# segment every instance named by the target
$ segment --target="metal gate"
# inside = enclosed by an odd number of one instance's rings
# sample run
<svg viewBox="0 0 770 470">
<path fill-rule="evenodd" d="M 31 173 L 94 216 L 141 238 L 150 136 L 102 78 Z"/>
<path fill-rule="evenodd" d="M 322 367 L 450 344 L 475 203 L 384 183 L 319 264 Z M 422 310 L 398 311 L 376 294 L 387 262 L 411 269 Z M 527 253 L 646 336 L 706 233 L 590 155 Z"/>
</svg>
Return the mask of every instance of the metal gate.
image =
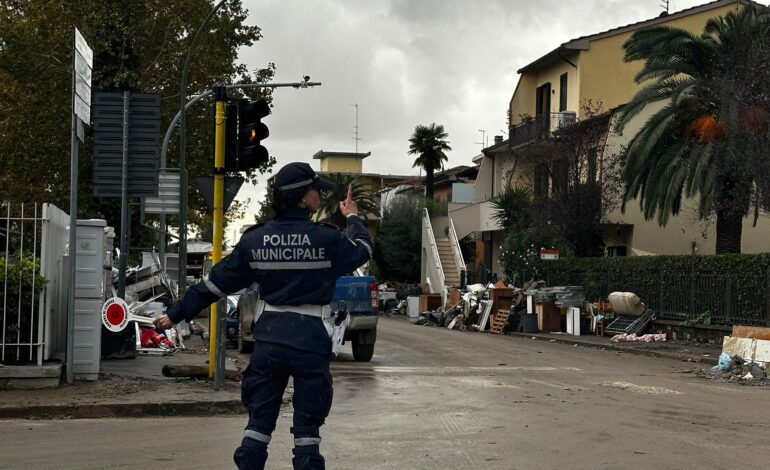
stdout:
<svg viewBox="0 0 770 470">
<path fill-rule="evenodd" d="M 43 360 L 64 351 L 66 336 L 66 310 L 60 309 L 61 294 L 66 295 L 66 285 L 62 280 L 61 261 L 66 247 L 68 215 L 52 205 L 0 202 L 0 364 L 33 364 L 42 365 Z"/>
</svg>

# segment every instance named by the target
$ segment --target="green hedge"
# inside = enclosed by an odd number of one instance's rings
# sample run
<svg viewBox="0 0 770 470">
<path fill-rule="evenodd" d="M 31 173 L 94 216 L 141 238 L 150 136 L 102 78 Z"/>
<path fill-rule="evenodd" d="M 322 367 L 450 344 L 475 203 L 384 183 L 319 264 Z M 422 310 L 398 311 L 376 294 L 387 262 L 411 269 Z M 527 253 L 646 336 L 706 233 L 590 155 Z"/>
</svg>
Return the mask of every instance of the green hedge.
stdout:
<svg viewBox="0 0 770 470">
<path fill-rule="evenodd" d="M 588 300 L 604 299 L 611 291 L 628 291 L 636 293 L 647 306 L 657 311 L 659 318 L 686 321 L 692 321 L 697 318 L 704 318 L 718 324 L 741 324 L 770 325 L 770 254 L 753 255 L 683 256 L 657 256 L 590 258 L 565 258 L 543 263 L 543 277 L 549 285 L 583 285 Z"/>
</svg>

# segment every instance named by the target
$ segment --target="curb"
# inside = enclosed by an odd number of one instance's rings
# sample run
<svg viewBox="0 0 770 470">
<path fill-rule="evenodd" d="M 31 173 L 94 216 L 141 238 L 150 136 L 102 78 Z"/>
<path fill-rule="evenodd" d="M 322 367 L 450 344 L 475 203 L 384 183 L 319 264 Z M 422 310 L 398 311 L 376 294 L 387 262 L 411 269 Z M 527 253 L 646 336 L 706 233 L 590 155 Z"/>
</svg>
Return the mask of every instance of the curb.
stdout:
<svg viewBox="0 0 770 470">
<path fill-rule="evenodd" d="M 106 418 L 180 417 L 232 414 L 246 414 L 246 409 L 240 400 L 233 399 L 220 401 L 198 401 L 146 403 L 115 403 L 84 405 L 35 405 L 15 407 L 0 407 L 0 419 L 83 419 Z"/>
<path fill-rule="evenodd" d="M 716 365 L 719 358 L 698 356 L 685 353 L 679 353 L 667 351 L 658 351 L 647 349 L 641 349 L 619 346 L 611 343 L 607 344 L 600 344 L 584 342 L 578 340 L 559 337 L 546 337 L 533 334 L 513 332 L 505 332 L 506 336 L 526 338 L 572 345 L 596 349 L 604 349 L 627 353 L 641 356 L 665 358 L 683 361 L 683 362 L 698 363 L 709 365 Z"/>
</svg>

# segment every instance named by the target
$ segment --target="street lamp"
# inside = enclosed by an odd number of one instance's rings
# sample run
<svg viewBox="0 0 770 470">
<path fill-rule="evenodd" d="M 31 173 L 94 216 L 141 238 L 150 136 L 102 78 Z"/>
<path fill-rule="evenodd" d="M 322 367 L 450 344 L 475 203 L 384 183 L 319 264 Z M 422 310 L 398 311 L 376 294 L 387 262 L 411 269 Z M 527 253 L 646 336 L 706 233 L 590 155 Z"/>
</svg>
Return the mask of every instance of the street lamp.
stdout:
<svg viewBox="0 0 770 470">
<path fill-rule="evenodd" d="M 194 49 L 197 37 L 203 28 L 223 5 L 226 0 L 221 0 L 209 13 L 193 36 L 183 69 L 182 74 L 180 96 L 180 111 L 181 115 L 180 130 L 180 146 L 179 155 L 180 177 L 180 212 L 179 235 L 179 275 L 178 280 L 180 289 L 185 285 L 186 276 L 187 242 L 188 180 L 187 176 L 185 146 L 186 146 L 186 114 L 185 109 L 187 102 L 186 98 L 187 76 L 187 72 L 190 58 Z"/>
</svg>

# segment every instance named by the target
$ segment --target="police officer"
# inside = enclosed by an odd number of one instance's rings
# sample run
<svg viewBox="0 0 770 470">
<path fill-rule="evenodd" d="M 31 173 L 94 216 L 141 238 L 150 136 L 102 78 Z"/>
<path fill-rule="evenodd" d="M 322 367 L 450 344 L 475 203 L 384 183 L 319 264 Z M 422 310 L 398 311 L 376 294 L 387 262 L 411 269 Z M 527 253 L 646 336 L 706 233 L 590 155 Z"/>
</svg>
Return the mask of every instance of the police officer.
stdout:
<svg viewBox="0 0 770 470">
<path fill-rule="evenodd" d="M 208 305 L 227 294 L 258 283 L 261 298 L 266 303 L 254 326 L 255 347 L 242 381 L 242 399 L 249 412 L 249 420 L 241 446 L 235 452 L 234 459 L 240 469 L 263 469 L 267 458 L 267 447 L 276 424 L 283 394 L 290 375 L 294 381 L 292 432 L 294 436 L 293 463 L 295 469 L 322 469 L 326 466 L 318 448 L 321 440 L 319 433 L 332 404 L 332 379 L 329 368 L 332 345 L 328 330 L 321 318 L 322 308 L 331 302 L 337 278 L 363 265 L 371 256 L 371 240 L 363 222 L 357 215 L 357 205 L 351 198 L 350 187 L 346 199 L 340 202 L 339 210 L 347 219 L 347 236 L 333 226 L 311 222 L 310 216 L 320 208 L 321 191 L 333 188 L 333 184 L 320 178 L 307 163 L 289 163 L 276 174 L 273 185 L 273 207 L 277 216 L 271 221 L 246 231 L 232 253 L 215 265 L 203 282 L 189 288 L 181 301 L 155 320 L 156 326 L 168 328 L 182 320 L 190 320 Z"/>
</svg>

